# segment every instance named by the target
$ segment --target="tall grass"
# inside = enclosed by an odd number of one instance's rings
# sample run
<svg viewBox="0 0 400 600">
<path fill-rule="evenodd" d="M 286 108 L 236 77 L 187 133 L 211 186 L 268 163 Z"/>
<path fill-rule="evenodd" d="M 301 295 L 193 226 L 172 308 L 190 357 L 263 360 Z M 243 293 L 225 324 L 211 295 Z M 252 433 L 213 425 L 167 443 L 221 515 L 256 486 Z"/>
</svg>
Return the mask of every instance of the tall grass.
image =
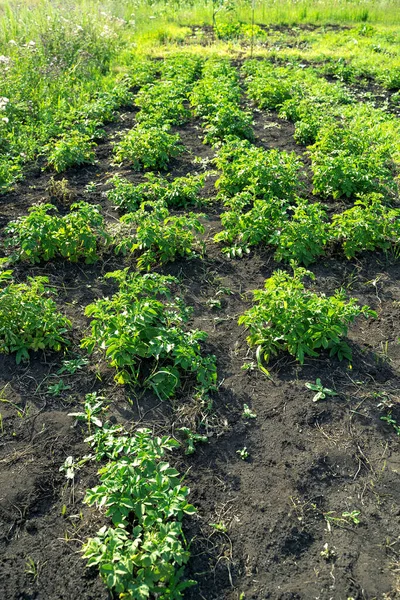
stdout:
<svg viewBox="0 0 400 600">
<path fill-rule="evenodd" d="M 32 35 L 42 27 L 48 15 L 66 15 L 76 20 L 90 20 L 92 24 L 102 21 L 104 12 L 128 21 L 135 21 L 137 29 L 143 28 L 150 29 L 161 21 L 169 22 L 176 21 L 182 24 L 212 24 L 213 11 L 217 13 L 217 17 L 224 20 L 232 18 L 247 22 L 251 22 L 251 0 L 158 0 L 154 1 L 148 0 L 70 0 L 66 2 L 51 0 L 25 0 L 21 2 L 14 0 L 0 0 L 0 39 L 11 39 L 23 33 Z M 400 0 L 255 0 L 255 22 L 266 24 L 272 23 L 281 24 L 310 23 L 322 24 L 331 23 L 356 23 L 365 22 L 392 25 L 400 23 Z"/>
</svg>

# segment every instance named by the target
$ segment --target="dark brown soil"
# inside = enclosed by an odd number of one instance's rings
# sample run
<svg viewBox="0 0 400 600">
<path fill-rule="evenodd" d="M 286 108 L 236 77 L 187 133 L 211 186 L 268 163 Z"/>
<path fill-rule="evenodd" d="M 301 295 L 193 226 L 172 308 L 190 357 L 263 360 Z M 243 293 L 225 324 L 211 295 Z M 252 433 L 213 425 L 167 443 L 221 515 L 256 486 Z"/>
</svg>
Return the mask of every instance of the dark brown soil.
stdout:
<svg viewBox="0 0 400 600">
<path fill-rule="evenodd" d="M 205 259 L 179 261 L 161 270 L 180 277 L 182 297 L 194 307 L 193 326 L 209 332 L 205 349 L 218 357 L 219 390 L 213 399 L 215 408 L 204 424 L 210 443 L 197 446 L 197 452 L 189 458 L 178 452 L 171 459 L 185 476 L 199 514 L 184 523 L 192 554 L 186 573 L 199 583 L 185 594 L 188 600 L 264 600 L 349 600 L 393 600 L 400 596 L 395 572 L 398 567 L 400 498 L 398 440 L 393 429 L 379 418 L 385 413 L 380 403 L 391 403 L 393 416 L 399 420 L 400 358 L 400 265 L 377 253 L 363 256 L 359 261 L 347 261 L 337 256 L 327 257 L 311 267 L 316 275 L 315 290 L 329 294 L 341 287 L 378 311 L 377 320 L 358 320 L 348 333 L 353 352 L 352 367 L 323 355 L 300 366 L 290 356 L 280 356 L 270 364 L 272 381 L 256 368 L 242 369 L 256 360 L 246 345 L 246 334 L 236 321 L 251 302 L 251 291 L 260 287 L 279 265 L 274 262 L 272 250 L 261 248 L 242 260 L 228 260 L 211 239 L 220 228 L 219 205 L 208 207 Z M 111 598 L 94 570 L 87 570 L 79 552 L 82 542 L 105 522 L 99 514 L 82 503 L 86 488 L 97 483 L 95 465 L 86 465 L 77 473 L 73 487 L 58 470 L 68 456 L 81 457 L 88 453 L 84 432 L 68 415 L 79 407 L 86 393 L 97 390 L 109 398 L 112 418 L 127 425 L 149 425 L 157 431 L 174 434 L 179 424 L 193 422 L 199 414 L 185 395 L 173 406 L 148 396 L 139 399 L 135 390 L 114 384 L 112 370 L 91 360 L 76 376 L 62 376 L 69 389 L 54 397 L 47 388 L 58 381 L 62 355 L 35 355 L 29 364 L 17 367 L 12 356 L 0 356 L 1 423 L 0 438 L 0 598 L 11 600 L 105 600 Z M 95 265 L 70 265 L 61 261 L 33 267 L 21 266 L 16 269 L 18 279 L 44 273 L 57 288 L 60 307 L 75 321 L 70 352 L 80 354 L 79 341 L 87 324 L 82 309 L 94 299 L 114 292 L 112 286 L 101 278 L 105 272 L 125 266 L 124 259 L 107 257 Z M 143 176 L 112 165 L 111 138 L 133 123 L 134 113 L 125 112 L 107 131 L 107 140 L 99 145 L 97 165 L 72 170 L 64 175 L 77 196 L 101 204 L 108 220 L 118 217 L 104 196 L 109 176 L 118 171 L 138 182 Z M 0 199 L 1 226 L 44 197 L 50 174 L 36 169 L 16 190 Z M 274 147 L 303 154 L 304 149 L 294 143 L 292 124 L 255 112 L 257 142 L 267 148 Z M 193 122 L 179 129 L 188 152 L 171 166 L 171 177 L 201 169 L 192 158 L 211 159 L 212 151 L 202 143 L 199 123 Z M 318 378 L 339 395 L 315 402 L 305 384 Z M 359 510 L 359 526 L 350 520 L 326 521 Z M 243 404 L 248 404 L 258 417 L 249 421 L 242 418 Z M 222 309 L 212 308 L 211 302 L 222 289 Z M 96 191 L 86 195 L 84 188 L 91 180 L 97 183 Z M 243 462 L 236 452 L 246 446 L 250 456 Z M 213 178 L 209 179 L 205 195 L 214 196 Z M 227 532 L 219 532 L 209 524 L 223 523 Z"/>
</svg>

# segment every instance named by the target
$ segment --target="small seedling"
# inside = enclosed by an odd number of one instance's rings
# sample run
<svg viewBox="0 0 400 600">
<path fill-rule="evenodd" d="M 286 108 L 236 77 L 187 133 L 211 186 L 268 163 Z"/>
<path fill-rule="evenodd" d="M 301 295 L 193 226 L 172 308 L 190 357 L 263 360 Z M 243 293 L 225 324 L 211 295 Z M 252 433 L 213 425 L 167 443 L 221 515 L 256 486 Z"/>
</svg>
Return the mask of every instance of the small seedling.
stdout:
<svg viewBox="0 0 400 600">
<path fill-rule="evenodd" d="M 323 549 L 320 553 L 321 557 L 328 561 L 331 560 L 336 557 L 336 552 L 332 549 L 329 548 L 328 543 L 325 543 Z"/>
<path fill-rule="evenodd" d="M 211 298 L 205 303 L 212 309 L 221 309 L 222 307 L 222 301 L 217 298 Z"/>
<path fill-rule="evenodd" d="M 86 394 L 85 399 L 84 408 L 84 412 L 70 413 L 69 416 L 73 416 L 78 421 L 87 421 L 88 429 L 90 433 L 92 423 L 98 427 L 102 428 L 102 421 L 96 416 L 108 409 L 104 405 L 104 397 L 98 397 L 96 392 L 92 393 Z"/>
<path fill-rule="evenodd" d="M 0 397 L 0 402 L 10 405 L 14 408 L 17 412 L 18 417 L 23 418 L 25 415 L 25 410 L 19 407 L 19 406 L 12 402 L 6 399 L 7 398 Z M 0 394 L 3 393 L 3 392 L 5 388 L 0 392 Z M 4 387 L 7 387 L 8 383 L 7 385 Z"/>
<path fill-rule="evenodd" d="M 387 412 L 389 413 L 385 416 L 380 417 L 381 420 L 387 422 L 390 426 L 391 424 L 393 428 L 398 436 L 400 436 L 400 425 L 398 425 L 397 421 L 392 417 L 392 413 L 391 412 Z"/>
<path fill-rule="evenodd" d="M 75 476 L 75 473 L 77 469 L 77 465 L 74 460 L 73 456 L 68 456 L 64 463 L 60 466 L 59 471 L 61 472 L 65 472 L 65 477 L 69 480 L 73 480 Z"/>
<path fill-rule="evenodd" d="M 87 193 L 91 193 L 96 192 L 97 187 L 99 184 L 93 181 L 90 181 L 85 187 L 85 192 Z"/>
<path fill-rule="evenodd" d="M 352 524 L 357 525 L 361 522 L 358 518 L 359 514 L 360 516 L 360 511 L 355 510 L 350 512 L 343 512 L 340 518 L 335 516 L 335 511 L 330 511 L 324 514 L 325 520 L 326 518 L 327 525 L 329 532 L 331 529 L 332 524 L 339 526 L 348 525 Z"/>
<path fill-rule="evenodd" d="M 93 455 L 88 455 L 77 461 L 76 462 L 72 456 L 68 456 L 64 463 L 60 466 L 59 471 L 61 472 L 65 472 L 65 477 L 69 480 L 73 480 L 77 471 L 87 462 L 93 459 Z"/>
<path fill-rule="evenodd" d="M 209 525 L 218 532 L 227 533 L 228 529 L 222 522 L 217 522 L 219 523 L 210 523 Z"/>
<path fill-rule="evenodd" d="M 38 569 L 36 564 L 33 558 L 29 557 L 26 562 L 25 569 L 25 573 L 32 575 L 33 579 L 36 580 L 38 575 Z"/>
<path fill-rule="evenodd" d="M 257 366 L 255 362 L 253 361 L 251 361 L 251 362 L 243 364 L 241 367 L 241 370 L 247 371 L 251 371 L 255 370 Z"/>
<path fill-rule="evenodd" d="M 246 445 L 245 447 L 241 449 L 236 451 L 236 452 L 240 457 L 244 461 L 250 456 L 248 451 Z"/>
<path fill-rule="evenodd" d="M 79 370 L 80 370 L 89 363 L 88 359 L 80 357 L 69 360 L 64 360 L 62 363 L 62 367 L 56 372 L 59 374 L 67 373 L 71 375 L 75 374 Z"/>
<path fill-rule="evenodd" d="M 207 436 L 198 434 L 191 431 L 188 427 L 183 427 L 178 430 L 184 434 L 185 438 L 186 447 L 185 454 L 188 455 L 195 453 L 196 450 L 195 445 L 196 443 L 201 442 L 205 443 L 208 442 Z"/>
<path fill-rule="evenodd" d="M 39 561 L 35 562 L 35 561 L 32 557 L 28 557 L 25 564 L 25 573 L 26 573 L 32 576 L 33 580 L 33 581 L 37 582 L 38 581 L 41 570 L 45 563 L 41 564 Z"/>
<path fill-rule="evenodd" d="M 48 386 L 48 393 L 53 396 L 59 396 L 62 392 L 67 390 L 71 388 L 71 386 L 70 385 L 66 385 L 62 379 L 61 378 L 58 382 L 52 385 Z"/>
<path fill-rule="evenodd" d="M 377 405 L 378 408 L 387 410 L 388 411 L 393 408 L 395 404 L 393 400 L 385 393 L 375 393 L 377 392 L 373 393 L 373 397 L 380 400 L 380 401 Z"/>
<path fill-rule="evenodd" d="M 339 395 L 336 392 L 329 388 L 324 387 L 321 382 L 321 379 L 317 378 L 315 384 L 309 383 L 304 384 L 309 389 L 317 392 L 312 399 L 314 403 L 321 399 L 325 399 L 327 395 L 328 396 L 335 396 Z"/>
<path fill-rule="evenodd" d="M 351 512 L 344 512 L 342 513 L 342 517 L 345 519 L 350 519 L 353 523 L 357 525 L 360 524 L 360 520 L 358 518 L 359 514 L 360 516 L 360 511 L 357 511 L 355 510 Z"/>
<path fill-rule="evenodd" d="M 257 416 L 257 414 L 252 412 L 248 405 L 244 403 L 243 408 L 242 417 L 246 419 L 255 419 Z"/>
</svg>

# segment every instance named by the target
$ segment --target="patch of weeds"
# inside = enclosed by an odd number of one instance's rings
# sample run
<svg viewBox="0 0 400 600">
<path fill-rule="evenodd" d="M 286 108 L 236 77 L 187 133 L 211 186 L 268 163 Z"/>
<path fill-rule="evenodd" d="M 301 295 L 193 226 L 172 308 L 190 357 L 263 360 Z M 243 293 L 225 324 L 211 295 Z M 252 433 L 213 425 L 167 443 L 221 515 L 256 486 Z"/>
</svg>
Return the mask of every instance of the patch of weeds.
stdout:
<svg viewBox="0 0 400 600">
<path fill-rule="evenodd" d="M 343 512 L 340 516 L 334 516 L 337 514 L 336 511 L 331 511 L 324 513 L 324 517 L 327 523 L 328 530 L 330 531 L 332 525 L 335 525 L 341 527 L 348 525 L 359 525 L 361 521 L 359 520 L 360 511 L 354 510 L 350 512 L 348 511 Z"/>
<path fill-rule="evenodd" d="M 68 186 L 68 180 L 66 179 L 57 180 L 53 177 L 51 177 L 48 183 L 46 188 L 46 192 L 51 202 L 55 202 L 59 203 L 64 206 L 69 206 L 76 200 L 76 196 L 75 192 L 71 190 Z"/>
<path fill-rule="evenodd" d="M 71 386 L 66 384 L 65 383 L 61 378 L 59 381 L 54 384 L 48 386 L 47 390 L 49 394 L 53 396 L 57 396 L 61 395 L 61 393 L 70 389 L 71 389 Z"/>
<path fill-rule="evenodd" d="M 82 357 L 78 357 L 75 359 L 66 359 L 62 361 L 62 366 L 57 372 L 60 376 L 64 373 L 70 375 L 74 375 L 78 371 L 83 369 L 89 363 L 88 359 Z"/>
</svg>

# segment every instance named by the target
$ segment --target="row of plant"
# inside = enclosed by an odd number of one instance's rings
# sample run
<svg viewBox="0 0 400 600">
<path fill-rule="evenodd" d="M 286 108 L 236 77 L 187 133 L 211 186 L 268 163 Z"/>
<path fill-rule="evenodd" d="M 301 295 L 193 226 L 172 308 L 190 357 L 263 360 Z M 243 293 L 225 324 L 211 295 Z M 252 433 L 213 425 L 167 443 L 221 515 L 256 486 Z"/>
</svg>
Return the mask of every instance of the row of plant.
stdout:
<svg viewBox="0 0 400 600">
<path fill-rule="evenodd" d="M 240 108 L 241 92 L 238 70 L 232 66 L 229 59 L 209 58 L 204 64 L 200 79 L 194 86 L 189 98 L 193 113 L 202 119 L 202 123 L 205 134 L 204 142 L 213 145 L 218 145 L 231 135 L 243 139 L 253 139 L 254 135 L 252 127 L 252 114 Z"/>
<path fill-rule="evenodd" d="M 215 357 L 201 354 L 201 344 L 207 337 L 203 331 L 185 329 L 192 311 L 180 300 L 171 298 L 171 287 L 178 282 L 173 278 L 154 274 L 150 275 L 130 274 L 125 270 L 107 274 L 118 282 L 119 291 L 110 298 L 100 299 L 85 308 L 85 314 L 91 318 L 90 332 L 80 343 L 90 354 L 96 352 L 104 356 L 116 372 L 116 381 L 149 387 L 161 398 L 172 397 L 181 386 L 182 377 L 191 373 L 195 377 L 197 393 L 203 396 L 216 388 Z M 286 350 L 293 354 L 302 362 L 306 354 L 315 356 L 315 348 L 329 348 L 341 358 L 349 358 L 348 348 L 339 339 L 347 333 L 346 325 L 361 312 L 354 299 L 350 301 L 350 319 L 340 309 L 347 305 L 342 291 L 325 301 L 306 290 L 299 280 L 305 275 L 313 275 L 296 267 L 294 278 L 282 272 L 273 276 L 268 285 L 271 293 L 265 295 L 263 312 L 251 311 L 238 320 L 252 330 L 249 340 L 251 346 L 261 346 L 266 357 L 276 354 L 278 350 Z M 50 296 L 55 290 L 46 286 L 46 278 L 30 278 L 25 284 L 9 283 L 13 272 L 5 270 L 2 274 L 3 287 L 0 295 L 1 349 L 3 353 L 15 352 L 17 362 L 29 358 L 29 350 L 59 350 L 68 344 L 68 332 L 72 323 L 59 312 Z M 293 312 L 289 318 L 288 299 L 293 290 L 297 290 L 293 301 L 298 311 L 296 319 Z M 325 338 L 320 334 L 328 323 L 333 324 L 333 329 Z M 272 286 L 281 290 L 276 306 L 273 301 Z M 313 342 L 307 341 L 305 335 L 313 321 Z M 306 311 L 299 298 L 309 305 Z M 288 343 L 289 339 L 296 341 L 295 345 Z M 268 342 L 262 340 L 268 334 Z M 284 322 L 284 331 L 279 330 Z"/>
<path fill-rule="evenodd" d="M 174 440 L 153 438 L 149 431 L 136 433 L 134 438 L 116 439 L 114 430 L 102 430 L 96 441 L 103 451 L 99 456 L 113 459 L 101 472 L 102 485 L 88 492 L 87 503 L 107 506 L 107 515 L 112 517 L 113 527 L 105 527 L 85 544 L 84 553 L 89 565 L 98 567 L 107 586 L 124 598 L 140 599 L 154 596 L 167 599 L 181 598 L 183 590 L 194 582 L 183 581 L 183 566 L 191 556 L 185 548 L 181 522 L 184 514 L 192 514 L 195 509 L 186 500 L 189 490 L 182 486 L 177 472 L 160 460 L 166 449 L 178 445 Z M 81 343 L 90 353 L 101 347 L 117 372 L 116 381 L 152 389 L 161 400 L 174 396 L 190 374 L 196 380 L 194 393 L 203 401 L 209 392 L 216 389 L 217 378 L 215 356 L 201 354 L 201 343 L 208 337 L 204 332 L 185 328 L 192 312 L 180 299 L 171 297 L 171 287 L 177 283 L 172 277 L 131 275 L 125 270 L 108 275 L 118 280 L 119 290 L 111 299 L 102 299 L 86 308 L 86 313 L 91 319 L 91 332 Z M 193 231 L 204 231 L 197 215 L 170 216 L 169 208 L 199 203 L 199 191 L 204 186 L 205 176 L 188 176 L 171 180 L 149 173 L 144 183 L 137 186 L 117 175 L 112 178 L 107 196 L 116 208 L 126 213 L 111 233 L 117 252 L 142 252 L 137 266 L 149 268 L 158 260 L 162 262 L 193 253 L 194 242 Z M 122 139 L 115 149 L 116 161 L 126 160 L 135 168 L 165 169 L 171 157 L 178 155 L 178 136 L 169 134 L 171 125 L 182 124 L 189 116 L 184 101 L 195 76 L 199 62 L 181 56 L 163 64 L 161 80 L 153 85 L 145 86 L 135 99 L 140 109 L 137 126 Z"/>
<path fill-rule="evenodd" d="M 249 96 L 260 108 L 275 109 L 281 117 L 289 119 L 295 123 L 295 140 L 303 144 L 312 144 L 309 148 L 313 176 L 314 192 L 327 197 L 351 197 L 358 193 L 381 192 L 395 195 L 399 192 L 395 176 L 398 171 L 400 145 L 398 141 L 400 132 L 398 120 L 382 109 L 375 108 L 372 104 L 358 104 L 340 83 L 328 83 L 312 69 L 275 66 L 265 61 L 248 61 L 243 67 Z"/>
<path fill-rule="evenodd" d="M 221 174 L 216 183 L 218 195 L 227 210 L 221 217 L 223 230 L 215 236 L 215 241 L 224 245 L 223 251 L 232 256 L 240 256 L 249 252 L 251 247 L 261 244 L 276 248 L 275 257 L 278 261 L 294 260 L 307 266 L 327 250 L 342 244 L 346 257 L 351 258 L 361 251 L 380 249 L 397 251 L 400 231 L 398 224 L 399 210 L 386 207 L 394 192 L 395 185 L 392 172 L 381 167 L 388 155 L 381 129 L 375 135 L 377 144 L 371 144 L 372 130 L 369 134 L 369 144 L 362 140 L 361 127 L 357 131 L 359 144 L 363 144 L 364 153 L 361 158 L 367 166 L 365 176 L 352 155 L 346 163 L 353 168 L 351 183 L 363 181 L 363 185 L 348 188 L 346 192 L 351 195 L 359 188 L 364 194 L 358 194 L 355 206 L 333 217 L 329 224 L 325 208 L 320 202 L 311 203 L 298 195 L 302 190 L 302 163 L 295 154 L 259 148 L 228 127 L 221 132 L 215 163 Z M 318 185 L 318 174 L 326 187 L 320 190 L 335 196 L 338 192 L 327 186 L 328 169 L 321 166 L 321 173 L 317 172 L 317 157 L 339 162 L 345 153 L 343 138 L 336 144 L 342 148 L 342 155 L 333 147 L 330 155 L 322 148 L 326 133 L 323 119 L 328 115 L 333 119 L 346 118 L 356 109 L 350 103 L 354 100 L 341 85 L 328 83 L 311 70 L 300 71 L 257 61 L 248 61 L 243 67 L 249 96 L 263 108 L 280 109 L 283 116 L 299 114 L 303 120 L 295 122 L 305 139 L 318 140 L 313 147 L 314 185 Z M 217 71 L 211 89 L 227 89 L 236 93 L 234 100 L 239 103 L 240 93 L 237 71 L 229 66 L 230 79 Z M 198 106 L 214 106 L 203 90 L 208 88 L 201 78 L 197 85 L 199 91 L 196 98 Z M 369 107 L 357 108 L 356 117 L 366 130 L 366 121 L 376 109 Z M 332 168 L 338 185 L 344 188 L 349 182 L 335 164 Z M 393 136 L 384 113 L 378 112 L 392 144 Z M 338 137 L 343 130 L 333 126 L 328 130 Z M 377 145 L 382 151 L 382 161 L 377 154 Z M 374 156 L 374 170 L 368 166 Z M 386 185 L 378 185 L 379 175 Z M 385 194 L 370 191 L 376 189 Z"/>
<path fill-rule="evenodd" d="M 151 275 L 130 274 L 125 270 L 106 274 L 118 281 L 119 291 L 110 298 L 100 299 L 85 308 L 85 314 L 91 318 L 90 331 L 80 344 L 91 354 L 96 352 L 99 356 L 103 356 L 116 371 L 116 381 L 121 384 L 130 383 L 152 388 L 157 395 L 163 399 L 174 395 L 181 386 L 183 378 L 192 373 L 195 378 L 197 394 L 205 395 L 216 386 L 215 358 L 211 355 L 202 356 L 201 343 L 208 337 L 203 331 L 186 329 L 192 311 L 180 299 L 171 297 L 171 288 L 178 283 L 174 278 L 155 274 Z M 15 353 L 17 363 L 29 359 L 29 351 L 50 350 L 60 351 L 71 343 L 68 334 L 72 326 L 71 321 L 58 311 L 57 306 L 52 297 L 55 293 L 45 277 L 29 277 L 26 283 L 13 282 L 11 269 L 1 272 L 0 311 L 0 352 L 5 353 Z"/>
<path fill-rule="evenodd" d="M 24 164 L 43 154 L 55 170 L 61 170 L 72 164 L 94 160 L 92 152 L 94 140 L 101 135 L 101 125 L 113 116 L 114 111 L 123 104 L 130 102 L 130 80 L 111 71 L 111 62 L 120 50 L 120 40 L 116 33 L 122 31 L 127 24 L 105 14 L 95 22 L 77 11 L 67 19 L 61 19 L 55 15 L 50 15 L 37 24 L 35 39 L 12 40 L 10 30 L 7 43 L 2 44 L 0 56 L 0 191 L 5 191 L 22 175 Z"/>
<path fill-rule="evenodd" d="M 156 82 L 145 84 L 135 98 L 135 103 L 140 109 L 136 118 L 137 122 L 136 126 L 126 133 L 114 147 L 115 163 L 125 162 L 135 170 L 148 169 L 165 170 L 171 159 L 182 153 L 184 149 L 181 143 L 179 134 L 171 134 L 171 126 L 184 123 L 189 119 L 190 113 L 185 104 L 187 96 L 199 72 L 201 62 L 198 58 L 183 53 L 179 53 L 165 60 L 161 68 L 161 79 Z"/>
<path fill-rule="evenodd" d="M 210 124 L 205 120 L 205 142 L 217 145 L 216 165 L 220 173 L 216 185 L 219 197 L 228 209 L 221 217 L 224 230 L 215 236 L 215 241 L 229 245 L 225 250 L 231 255 L 241 255 L 252 246 L 262 243 L 276 246 L 276 260 L 285 260 L 294 265 L 301 263 L 308 264 L 324 251 L 326 244 L 332 239 L 340 240 L 348 257 L 366 249 L 387 248 L 400 243 L 399 210 L 388 210 L 382 202 L 383 196 L 374 194 L 359 200 L 353 208 L 335 217 L 329 227 L 323 206 L 318 202 L 311 204 L 297 195 L 302 190 L 301 177 L 302 163 L 295 154 L 271 150 L 267 151 L 252 144 L 254 138 L 248 113 L 247 129 L 240 125 L 244 122 L 234 114 L 242 112 L 239 106 L 241 95 L 237 70 L 227 61 L 209 61 L 205 63 L 202 77 L 194 88 L 191 99 L 195 113 L 214 117 L 218 110 L 219 99 L 231 107 L 232 123 L 219 119 L 220 128 L 218 137 L 209 139 Z M 347 302 L 345 292 L 340 290 L 328 298 L 308 290 L 302 281 L 305 276 L 314 277 L 310 272 L 295 266 L 293 276 L 278 270 L 265 284 L 265 291 L 254 291 L 255 305 L 238 319 L 249 331 L 248 344 L 255 348 L 259 367 L 268 374 L 264 365 L 275 355 L 282 351 L 287 351 L 303 363 L 306 356 L 317 356 L 320 349 L 328 349 L 332 355 L 351 360 L 351 349 L 342 338 L 347 335 L 347 327 L 358 315 L 377 316 L 367 306 L 360 307 L 354 297 Z M 294 74 L 292 83 L 288 78 L 288 70 L 283 69 L 280 75 L 281 89 L 276 78 L 257 80 L 270 67 L 257 61 L 247 63 L 244 69 L 248 77 L 247 86 L 250 95 L 254 100 L 259 93 L 267 103 L 260 101 L 263 107 L 276 108 L 286 99 L 293 109 L 298 106 L 298 100 L 287 91 L 299 83 L 299 76 Z M 302 74 L 309 95 L 303 106 L 308 106 L 311 94 L 320 98 L 321 113 L 313 116 L 316 122 L 323 117 L 327 104 L 334 110 L 352 101 L 350 95 L 339 85 L 333 86 L 308 72 Z M 218 89 L 218 99 L 214 94 Z"/>
<path fill-rule="evenodd" d="M 60 468 L 68 479 L 74 479 L 76 471 L 89 461 L 103 462 L 99 470 L 100 484 L 86 491 L 84 502 L 90 506 L 96 506 L 108 521 L 96 534 L 85 541 L 81 550 L 89 567 L 96 567 L 108 588 L 126 600 L 143 600 L 154 597 L 170 600 L 182 598 L 182 592 L 196 582 L 184 580 L 184 567 L 190 556 L 182 528 L 182 521 L 185 516 L 195 514 L 195 508 L 187 500 L 190 490 L 185 486 L 179 472 L 165 461 L 166 453 L 180 446 L 177 440 L 167 436 L 157 437 L 148 429 L 138 429 L 132 432 L 126 431 L 122 426 L 103 421 L 107 407 L 104 398 L 92 393 L 85 396 L 83 411 L 69 414 L 77 420 L 85 422 L 90 436 L 85 439 L 93 451 L 81 460 L 75 460 L 71 455 Z"/>
<path fill-rule="evenodd" d="M 226 210 L 221 216 L 223 230 L 215 235 L 215 241 L 224 245 L 223 251 L 230 256 L 241 256 L 260 244 L 275 248 L 275 260 L 289 262 L 293 260 L 306 266 L 327 251 L 335 251 L 341 246 L 345 255 L 349 259 L 364 251 L 382 250 L 397 253 L 400 243 L 400 209 L 388 207 L 388 197 L 377 193 L 359 194 L 354 206 L 338 214 L 334 214 L 329 222 L 324 205 L 316 200 L 313 204 L 297 195 L 302 190 L 299 178 L 301 163 L 296 155 L 274 150 L 266 151 L 244 141 L 232 140 L 224 145 L 217 154 L 216 163 L 222 174 L 215 184 Z"/>
<path fill-rule="evenodd" d="M 177 257 L 193 256 L 202 251 L 202 246 L 196 234 L 205 231 L 200 219 L 203 215 L 191 213 L 171 217 L 166 200 L 141 201 L 140 208 L 123 216 L 118 223 L 106 226 L 100 207 L 83 202 L 73 204 L 65 214 L 61 215 L 54 205 L 46 203 L 37 204 L 29 209 L 29 214 L 10 223 L 5 230 L 4 245 L 10 261 L 26 261 L 32 263 L 37 263 L 63 257 L 73 263 L 83 259 L 87 263 L 94 263 L 105 253 L 111 251 L 117 254 L 132 255 L 139 270 L 149 270 L 156 265 L 174 261 Z M 185 190 L 189 192 L 198 187 L 199 181 L 186 180 L 175 185 L 172 192 L 181 190 L 181 199 L 185 197 Z M 126 186 L 132 184 L 126 183 L 123 191 L 127 193 Z M 173 201 L 180 197 L 172 194 Z"/>
</svg>

